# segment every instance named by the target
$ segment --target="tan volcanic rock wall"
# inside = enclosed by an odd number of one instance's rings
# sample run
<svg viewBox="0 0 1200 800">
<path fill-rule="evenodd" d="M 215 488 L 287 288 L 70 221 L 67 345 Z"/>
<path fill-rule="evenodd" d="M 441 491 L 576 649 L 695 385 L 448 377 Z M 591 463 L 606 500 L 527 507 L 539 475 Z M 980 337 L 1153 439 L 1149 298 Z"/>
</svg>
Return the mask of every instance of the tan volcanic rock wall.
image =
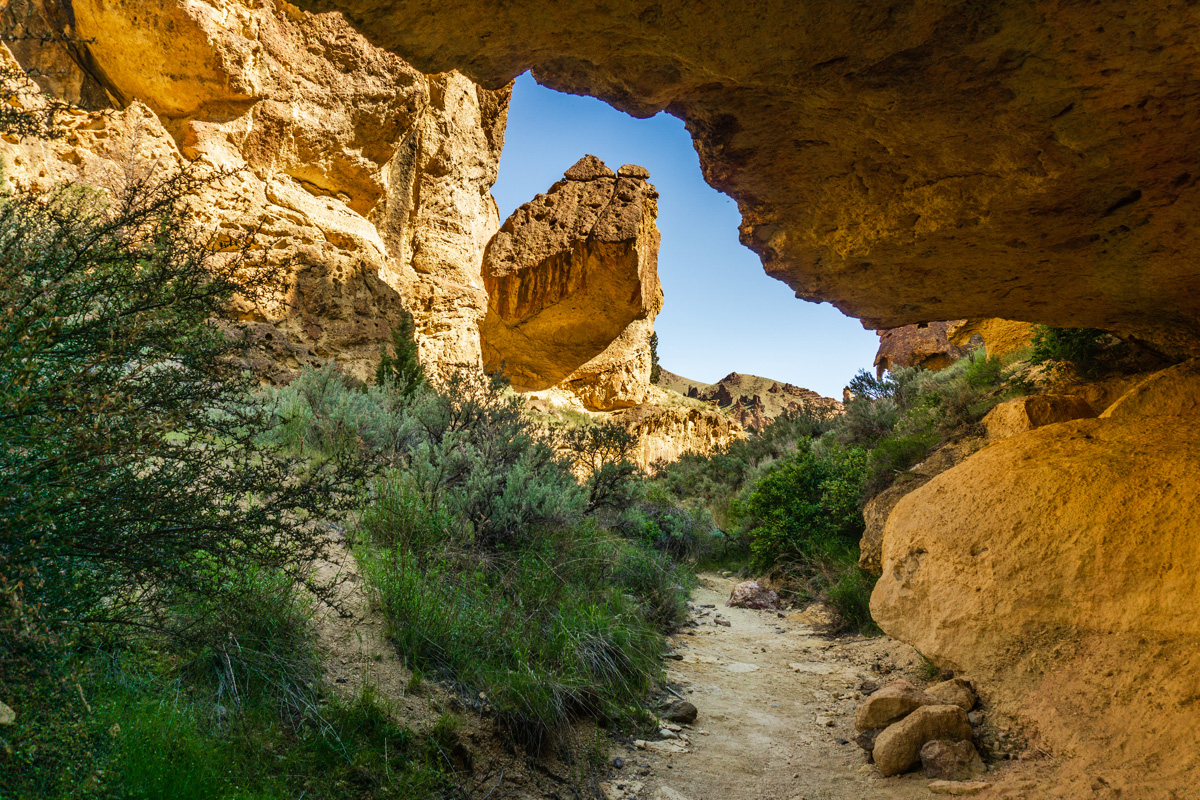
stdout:
<svg viewBox="0 0 1200 800">
<path fill-rule="evenodd" d="M 762 256 L 766 269 L 808 299 L 829 301 L 875 330 L 933 320 L 992 317 L 1117 330 L 1181 351 L 1200 352 L 1200 332 L 1200 182 L 1194 143 L 1200 135 L 1200 82 L 1194 66 L 1200 54 L 1200 23 L 1186 0 L 1160 0 L 1112 9 L 1079 0 L 979 3 L 920 0 L 899 5 L 855 0 L 766 0 L 747 6 L 713 0 L 593 3 L 574 0 L 536 8 L 471 0 L 299 0 L 305 7 L 342 10 L 367 37 L 429 71 L 458 68 L 489 86 L 500 86 L 527 69 L 553 89 L 594 95 L 640 117 L 665 109 L 688 123 L 708 182 L 740 202 L 743 241 Z"/>
<path fill-rule="evenodd" d="M 658 231 L 655 224 L 658 194 L 643 168 L 627 164 L 615 173 L 590 154 L 572 166 L 550 190 L 514 211 L 487 247 L 482 275 L 489 295 L 488 313 L 480 326 L 486 369 L 504 372 L 518 391 L 537 391 L 561 384 L 571 389 L 591 408 L 599 411 L 641 403 L 649 385 L 650 357 L 648 340 L 663 299 L 657 272 Z"/>
<path fill-rule="evenodd" d="M 633 461 L 645 470 L 650 470 L 657 464 L 674 462 L 687 453 L 708 454 L 724 448 L 734 441 L 746 437 L 740 425 L 715 409 L 643 405 L 611 413 L 610 420 L 626 427 L 637 439 Z"/>
<path fill-rule="evenodd" d="M 1035 325 L 1028 323 L 994 318 L 992 319 L 970 319 L 952 323 L 946 331 L 947 337 L 951 344 L 966 347 L 977 336 L 981 339 L 988 355 L 994 357 L 1003 357 L 1030 347 Z"/>
<path fill-rule="evenodd" d="M 1169 788 L 1198 785 L 1200 760 L 1194 747 L 1195 701 L 1200 695 L 1200 508 L 1200 425 L 1200 362 L 1192 361 L 1150 376 L 1097 418 L 1048 425 L 998 441 L 904 497 L 889 515 L 883 537 L 882 574 L 871 600 L 872 613 L 885 631 L 912 644 L 940 664 L 965 672 L 988 690 L 997 709 L 1017 717 L 1039 737 L 1038 745 L 1056 756 L 1076 756 L 1049 797 L 1090 797 L 1097 776 L 1126 796 L 1169 797 Z"/>
<path fill-rule="evenodd" d="M 71 135 L 49 144 L 2 144 L 11 181 L 40 189 L 63 179 L 108 184 L 130 171 L 178 167 L 186 158 L 203 167 L 236 172 L 203 192 L 194 205 L 197 221 L 229 229 L 260 228 L 272 258 L 290 262 L 292 282 L 274 308 L 241 309 L 249 343 L 284 371 L 334 357 L 350 372 L 367 378 L 402 306 L 415 315 L 422 359 L 436 370 L 481 364 L 476 324 L 487 306 L 480 271 L 484 247 L 499 225 L 489 190 L 496 176 L 507 107 L 507 90 L 486 91 L 456 72 L 425 76 L 394 55 L 372 46 L 337 15 L 311 15 L 289 4 L 215 0 L 200 2 L 45 0 L 40 4 L 51 25 L 87 40 L 71 46 L 87 77 L 79 85 L 97 84 L 118 110 L 76 118 Z M 62 56 L 53 44 L 41 52 L 24 45 L 25 64 L 51 62 Z"/>
</svg>

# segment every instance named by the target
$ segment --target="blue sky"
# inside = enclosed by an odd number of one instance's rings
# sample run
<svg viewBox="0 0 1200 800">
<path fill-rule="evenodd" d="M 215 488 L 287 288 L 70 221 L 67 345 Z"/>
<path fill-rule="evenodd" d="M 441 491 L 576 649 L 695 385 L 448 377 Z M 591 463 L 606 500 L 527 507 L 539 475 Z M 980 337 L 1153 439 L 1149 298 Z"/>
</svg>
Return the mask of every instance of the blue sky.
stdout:
<svg viewBox="0 0 1200 800">
<path fill-rule="evenodd" d="M 527 73 L 516 80 L 498 181 L 493 190 L 503 220 L 520 205 L 549 188 L 571 164 L 590 152 L 615 169 L 626 162 L 645 166 L 660 193 L 658 223 L 662 236 L 658 267 L 666 304 L 656 321 L 660 361 L 665 368 L 692 379 L 713 383 L 734 370 L 785 381 L 840 399 L 842 389 L 858 369 L 871 366 L 878 340 L 875 334 L 828 305 L 799 301 L 785 284 L 767 277 L 757 256 L 738 242 L 739 215 L 734 201 L 705 184 L 691 140 L 681 121 L 665 114 L 639 121 L 593 98 L 568 95 L 542 88 Z"/>
</svg>

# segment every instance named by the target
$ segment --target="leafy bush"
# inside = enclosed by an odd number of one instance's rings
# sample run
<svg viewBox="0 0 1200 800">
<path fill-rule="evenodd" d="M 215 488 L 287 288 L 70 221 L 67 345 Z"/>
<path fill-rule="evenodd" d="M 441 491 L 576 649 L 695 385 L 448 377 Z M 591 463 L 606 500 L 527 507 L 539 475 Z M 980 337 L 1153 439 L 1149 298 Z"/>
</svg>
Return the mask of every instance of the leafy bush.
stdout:
<svg viewBox="0 0 1200 800">
<path fill-rule="evenodd" d="M 1053 368 L 1072 367 L 1084 376 L 1091 377 L 1097 373 L 1099 366 L 1097 356 L 1103 348 L 1105 339 L 1110 335 L 1106 332 L 1098 329 L 1057 328 L 1044 325 L 1037 325 L 1031 338 L 1031 350 L 1029 362 L 1035 365 L 1046 365 Z"/>
<path fill-rule="evenodd" d="M 255 261 L 252 239 L 217 241 L 180 222 L 180 206 L 201 179 L 188 172 L 160 181 L 147 178 L 111 195 L 69 186 L 42 196 L 15 194 L 0 200 L 0 302 L 7 311 L 0 319 L 0 565 L 12 581 L 23 581 L 22 602 L 50 626 L 129 622 L 162 607 L 179 590 L 213 598 L 237 590 L 223 579 L 232 567 L 282 570 L 297 580 L 325 545 L 324 528 L 312 522 L 337 517 L 352 501 L 353 464 L 318 471 L 261 443 L 260 435 L 274 424 L 268 409 L 251 398 L 255 380 L 238 367 L 235 347 L 213 322 L 236 293 L 253 302 L 277 288 L 280 268 Z"/>
<path fill-rule="evenodd" d="M 863 528 L 860 503 L 863 484 L 867 475 L 867 453 L 858 449 L 833 448 L 818 453 L 808 441 L 801 440 L 795 454 L 775 465 L 748 490 L 738 507 L 741 525 L 748 533 L 751 547 L 760 568 L 824 558 L 844 558 L 855 546 Z"/>
</svg>

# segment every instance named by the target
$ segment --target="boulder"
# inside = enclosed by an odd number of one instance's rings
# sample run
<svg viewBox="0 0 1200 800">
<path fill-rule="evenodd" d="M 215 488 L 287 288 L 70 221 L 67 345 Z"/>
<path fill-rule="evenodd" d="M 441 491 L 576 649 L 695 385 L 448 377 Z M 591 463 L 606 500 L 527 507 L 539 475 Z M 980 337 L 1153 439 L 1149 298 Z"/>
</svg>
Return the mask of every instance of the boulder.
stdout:
<svg viewBox="0 0 1200 800">
<path fill-rule="evenodd" d="M 662 709 L 660 714 L 661 718 L 667 721 L 682 724 L 691 724 L 697 719 L 698 713 L 697 708 L 691 702 L 683 700 L 677 700 L 670 703 Z"/>
<path fill-rule="evenodd" d="M 650 386 L 651 357 L 649 344 L 654 318 L 662 308 L 663 298 L 658 276 L 657 190 L 630 164 L 618 176 L 591 154 L 576 162 L 552 188 L 514 211 L 488 245 L 483 264 L 483 278 L 488 294 L 488 311 L 479 328 L 487 371 L 502 371 L 517 391 L 538 391 L 561 385 L 571 390 L 592 410 L 613 410 L 643 403 Z"/>
<path fill-rule="evenodd" d="M 982 419 L 989 439 L 994 441 L 1047 425 L 1079 419 L 1093 418 L 1097 415 L 1092 408 L 1083 398 L 1067 395 L 1033 395 L 1012 400 L 998 404 Z"/>
<path fill-rule="evenodd" d="M 885 728 L 903 718 L 922 706 L 938 704 L 938 700 L 926 694 L 906 680 L 898 680 L 871 694 L 857 709 L 855 719 L 855 728 L 860 731 Z"/>
<path fill-rule="evenodd" d="M 775 610 L 781 607 L 780 600 L 777 594 L 757 581 L 744 581 L 735 586 L 726 604 L 726 606 L 760 610 Z"/>
<path fill-rule="evenodd" d="M 953 742 L 937 740 L 928 742 L 921 748 L 920 757 L 923 773 L 929 779 L 953 781 L 967 781 L 984 774 L 985 767 L 973 743 L 967 740 Z"/>
<path fill-rule="evenodd" d="M 926 695 L 948 705 L 956 705 L 969 712 L 974 706 L 977 700 L 976 694 L 971 684 L 963 678 L 954 678 L 925 688 Z"/>
<path fill-rule="evenodd" d="M 936 740 L 959 741 L 970 741 L 974 735 L 965 711 L 957 706 L 941 705 L 928 705 L 918 708 L 907 716 L 885 729 L 876 740 L 872 753 L 881 774 L 886 777 L 906 772 L 920 762 L 922 749 L 926 743 Z"/>
<path fill-rule="evenodd" d="M 961 321 L 942 321 L 909 325 L 878 331 L 880 342 L 874 362 L 877 374 L 880 378 L 886 371 L 900 367 L 919 367 L 931 370 L 944 369 L 971 351 L 971 347 L 952 344 L 947 337 L 947 330 Z"/>
<path fill-rule="evenodd" d="M 13 724 L 16 719 L 16 714 L 14 710 L 4 702 L 0 701 L 0 726 L 8 726 Z"/>
<path fill-rule="evenodd" d="M 1111 753 L 1120 752 L 1130 786 L 1150 797 L 1158 786 L 1200 781 L 1200 766 L 1194 756 L 1195 717 L 1191 699 L 1200 695 L 1200 503 L 1200 431 L 1194 410 L 1200 402 L 1200 373 L 1194 360 L 1150 375 L 1100 416 L 1038 428 L 997 441 L 902 499 L 889 516 L 883 542 L 882 573 L 871 598 L 872 615 L 884 631 L 916 648 L 939 665 L 964 673 L 989 688 L 989 703 L 1038 733 L 1040 746 L 1052 753 L 1073 752 L 1078 775 L 1111 765 Z"/>
</svg>

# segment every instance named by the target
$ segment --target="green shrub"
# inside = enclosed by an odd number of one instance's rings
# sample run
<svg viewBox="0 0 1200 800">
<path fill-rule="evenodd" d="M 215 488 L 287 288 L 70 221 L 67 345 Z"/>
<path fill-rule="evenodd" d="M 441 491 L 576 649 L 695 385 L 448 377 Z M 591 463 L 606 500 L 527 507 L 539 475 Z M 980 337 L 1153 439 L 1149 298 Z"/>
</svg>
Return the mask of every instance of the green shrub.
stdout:
<svg viewBox="0 0 1200 800">
<path fill-rule="evenodd" d="M 187 172 L 171 179 L 146 180 L 108 195 L 68 186 L 41 196 L 14 194 L 0 200 L 0 332 L 0 566 L 13 582 L 22 581 L 25 608 L 41 608 L 40 622 L 51 627 L 137 622 L 168 605 L 175 591 L 218 597 L 234 589 L 222 579 L 230 567 L 284 570 L 298 578 L 325 546 L 325 529 L 312 521 L 335 518 L 349 508 L 355 472 L 351 462 L 319 470 L 262 445 L 260 436 L 274 424 L 270 412 L 252 397 L 256 381 L 238 365 L 239 348 L 214 323 L 236 292 L 255 301 L 278 289 L 280 268 L 259 263 L 252 239 L 218 241 L 180 222 L 180 203 L 197 191 L 202 180 Z"/>
<path fill-rule="evenodd" d="M 1053 368 L 1072 367 L 1085 377 L 1092 377 L 1098 372 L 1099 364 L 1097 356 L 1103 348 L 1105 340 L 1109 335 L 1106 331 L 1096 329 L 1058 328 L 1038 324 L 1034 329 L 1031 341 L 1030 363 L 1036 365 L 1046 365 Z"/>
<path fill-rule="evenodd" d="M 862 488 L 867 476 L 867 455 L 863 450 L 836 448 L 818 454 L 808 442 L 802 441 L 794 455 L 778 463 L 752 486 L 738 507 L 742 527 L 748 531 L 751 547 L 760 568 L 821 558 L 843 558 L 855 547 L 863 528 L 860 506 Z"/>
<path fill-rule="evenodd" d="M 854 564 L 849 564 L 842 567 L 824 590 L 823 598 L 838 614 L 844 627 L 868 635 L 876 635 L 881 633 L 870 612 L 870 597 L 877 579 Z"/>
</svg>

